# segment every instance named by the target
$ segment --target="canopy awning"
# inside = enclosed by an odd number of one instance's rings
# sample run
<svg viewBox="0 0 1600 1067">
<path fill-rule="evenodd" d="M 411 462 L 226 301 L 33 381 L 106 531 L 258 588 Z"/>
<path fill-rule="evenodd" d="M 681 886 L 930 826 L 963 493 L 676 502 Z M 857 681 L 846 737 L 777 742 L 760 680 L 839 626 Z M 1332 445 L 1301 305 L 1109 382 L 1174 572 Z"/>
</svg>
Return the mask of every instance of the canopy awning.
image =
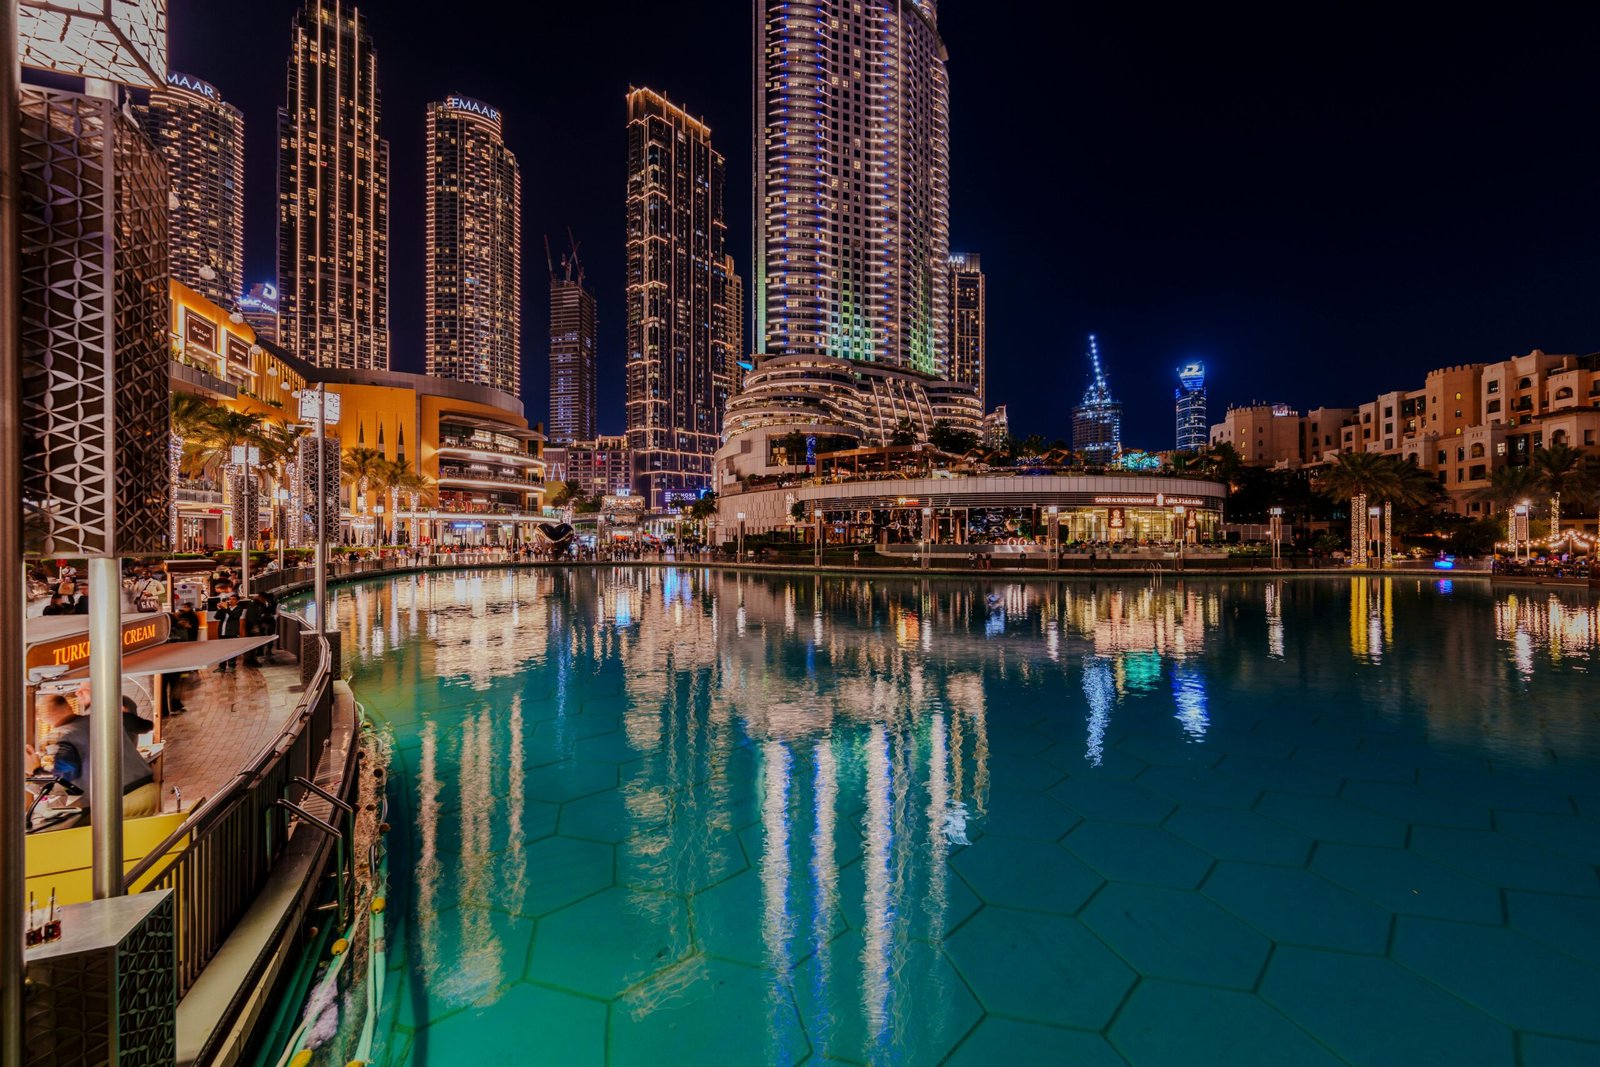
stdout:
<svg viewBox="0 0 1600 1067">
<path fill-rule="evenodd" d="M 172 642 L 124 655 L 122 659 L 122 674 L 127 675 L 145 675 L 198 670 L 238 657 L 275 640 L 275 635 L 245 638 L 217 639 L 202 641 Z M 47 680 L 52 683 L 88 679 L 90 668 L 86 665 Z"/>
</svg>

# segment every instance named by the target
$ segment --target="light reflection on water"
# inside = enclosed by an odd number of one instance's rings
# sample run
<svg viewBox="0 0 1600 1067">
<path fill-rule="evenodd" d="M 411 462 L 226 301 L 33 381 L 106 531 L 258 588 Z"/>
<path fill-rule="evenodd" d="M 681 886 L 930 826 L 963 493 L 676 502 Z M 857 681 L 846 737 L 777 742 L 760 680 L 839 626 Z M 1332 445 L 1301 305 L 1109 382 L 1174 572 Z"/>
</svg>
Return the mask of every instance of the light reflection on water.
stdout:
<svg viewBox="0 0 1600 1067">
<path fill-rule="evenodd" d="M 618 568 L 417 575 L 339 588 L 334 603 L 358 694 L 393 730 L 412 881 L 396 946 L 408 965 L 413 1020 L 492 1006 L 520 979 L 614 1002 L 611 1049 L 627 1048 L 615 1029 L 716 1010 L 706 998 L 723 959 L 761 968 L 758 1061 L 799 1060 L 815 1048 L 874 1062 L 954 1043 L 983 1013 L 944 955 L 944 936 L 978 905 L 948 861 L 983 835 L 1010 832 L 990 819 L 991 785 L 1030 789 L 1037 774 L 1095 776 L 1126 741 L 1204 746 L 1314 706 L 1327 718 L 1317 729 L 1369 730 L 1533 766 L 1551 756 L 1596 755 L 1580 700 L 1559 691 L 1565 673 L 1588 671 L 1600 628 L 1588 599 L 1545 592 L 1491 593 L 1485 584 L 1395 578 L 1042 584 L 747 576 L 690 569 Z M 637 945 L 586 945 L 582 960 L 551 958 L 566 910 L 615 898 L 615 920 L 649 932 Z M 1512 694 L 1548 684 L 1539 724 L 1507 723 Z M 1444 667 L 1462 683 L 1442 697 L 1436 684 Z M 565 838 L 559 868 L 538 858 Z"/>
</svg>

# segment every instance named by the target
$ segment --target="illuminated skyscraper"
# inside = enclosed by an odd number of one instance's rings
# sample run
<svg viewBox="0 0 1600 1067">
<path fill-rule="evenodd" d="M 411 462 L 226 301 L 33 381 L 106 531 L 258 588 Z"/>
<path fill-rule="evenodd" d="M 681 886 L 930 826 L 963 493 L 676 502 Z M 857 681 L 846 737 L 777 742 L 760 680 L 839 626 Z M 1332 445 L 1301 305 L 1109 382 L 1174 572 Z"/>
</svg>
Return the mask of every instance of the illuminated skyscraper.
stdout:
<svg viewBox="0 0 1600 1067">
<path fill-rule="evenodd" d="M 474 100 L 452 95 L 427 107 L 426 312 L 426 368 L 429 375 L 483 385 L 520 396 L 520 301 L 521 263 L 520 173 L 516 159 L 503 142 L 499 110 Z"/>
<path fill-rule="evenodd" d="M 1102 366 L 1095 335 L 1089 337 L 1089 354 L 1091 366 L 1090 382 L 1078 406 L 1073 409 L 1072 447 L 1088 464 L 1109 464 L 1122 452 L 1120 432 L 1122 406 L 1111 394 L 1107 377 Z"/>
<path fill-rule="evenodd" d="M 726 300 L 725 222 L 723 206 L 724 160 L 712 147 L 710 128 L 652 90 L 637 87 L 628 93 L 628 157 L 626 214 L 627 388 L 626 429 L 635 472 L 635 488 L 651 510 L 688 502 L 711 484 L 712 457 L 721 443 L 722 422 L 730 387 L 725 336 L 717 324 Z"/>
<path fill-rule="evenodd" d="M 552 445 L 564 445 L 576 440 L 593 440 L 597 435 L 597 313 L 595 297 L 587 288 L 576 242 L 572 242 L 569 252 L 562 257 L 560 274 L 550 260 L 550 297 L 549 400 L 548 439 Z"/>
<path fill-rule="evenodd" d="M 756 314 L 760 350 L 765 356 L 822 355 L 886 363 L 890 366 L 943 376 L 948 373 L 949 95 L 944 45 L 937 30 L 935 0 L 756 0 L 753 158 Z"/>
<path fill-rule="evenodd" d="M 359 9 L 345 0 L 307 0 L 294 20 L 284 107 L 279 110 L 278 269 L 281 344 L 303 359 L 325 367 L 387 369 L 389 364 L 388 280 L 389 254 L 389 144 L 379 136 L 381 110 L 372 44 Z"/>
<path fill-rule="evenodd" d="M 238 307 L 246 323 L 252 327 L 258 337 L 274 343 L 279 342 L 279 315 L 278 294 L 276 286 L 270 283 L 261 282 L 252 285 L 249 291 L 237 299 Z"/>
<path fill-rule="evenodd" d="M 1207 449 L 1209 441 L 1209 425 L 1207 421 L 1207 399 L 1204 364 L 1200 361 L 1191 361 L 1178 369 L 1179 386 L 1175 391 L 1176 425 L 1176 448 L 1180 451 L 1198 452 Z"/>
<path fill-rule="evenodd" d="M 723 287 L 722 298 L 717 305 L 716 343 L 721 347 L 721 360 L 728 378 L 728 396 L 736 395 L 741 389 L 745 372 L 749 365 L 749 353 L 745 350 L 744 295 L 743 279 L 737 272 L 732 254 L 725 256 L 718 270 L 718 280 Z"/>
<path fill-rule="evenodd" d="M 244 119 L 239 109 L 223 101 L 215 86 L 189 75 L 169 72 L 165 87 L 151 91 L 148 105 L 140 110 L 144 127 L 161 154 L 169 177 L 168 219 L 170 272 L 171 276 L 225 309 L 232 307 L 242 291 L 244 154 Z"/>
<path fill-rule="evenodd" d="M 980 403 L 986 407 L 986 283 L 979 254 L 958 253 L 951 256 L 949 262 L 950 321 L 948 332 L 951 342 L 951 357 L 947 376 L 953 381 L 973 386 L 976 390 Z"/>
</svg>

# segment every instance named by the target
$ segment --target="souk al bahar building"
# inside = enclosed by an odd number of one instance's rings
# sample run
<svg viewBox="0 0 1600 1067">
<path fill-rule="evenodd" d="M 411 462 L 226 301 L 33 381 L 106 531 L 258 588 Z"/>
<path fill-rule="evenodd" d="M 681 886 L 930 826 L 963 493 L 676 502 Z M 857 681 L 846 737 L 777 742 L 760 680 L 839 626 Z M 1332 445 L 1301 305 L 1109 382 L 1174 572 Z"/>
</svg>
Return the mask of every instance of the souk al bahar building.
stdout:
<svg viewBox="0 0 1600 1067">
<path fill-rule="evenodd" d="M 486 386 L 397 371 L 318 368 L 255 333 L 243 316 L 228 312 L 177 281 L 171 285 L 171 385 L 174 392 L 199 395 L 228 408 L 258 416 L 269 428 L 299 424 L 300 395 L 321 383 L 326 392 L 338 396 L 339 419 L 326 430 L 346 454 L 357 448 L 372 449 L 388 461 L 405 460 L 410 469 L 423 475 L 428 488 L 413 503 L 408 494 L 361 493 L 359 485 L 342 486 L 340 537 L 354 543 L 369 543 L 379 536 L 380 523 L 400 540 L 425 539 L 438 543 L 506 543 L 531 537 L 543 506 L 542 428 L 528 424 L 519 398 Z M 177 486 L 177 529 L 179 546 L 193 551 L 237 542 L 243 531 L 220 478 L 182 477 Z M 274 503 L 277 489 L 296 491 L 290 471 L 265 471 L 268 487 L 259 513 L 255 544 L 275 544 L 280 520 L 287 543 L 296 544 L 296 534 Z"/>
</svg>

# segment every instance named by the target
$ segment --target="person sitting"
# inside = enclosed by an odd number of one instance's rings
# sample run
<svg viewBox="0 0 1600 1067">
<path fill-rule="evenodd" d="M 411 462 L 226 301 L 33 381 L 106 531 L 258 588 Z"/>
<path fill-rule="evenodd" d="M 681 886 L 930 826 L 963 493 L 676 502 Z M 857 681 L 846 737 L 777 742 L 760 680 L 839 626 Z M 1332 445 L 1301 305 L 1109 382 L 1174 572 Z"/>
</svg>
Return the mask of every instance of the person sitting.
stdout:
<svg viewBox="0 0 1600 1067">
<path fill-rule="evenodd" d="M 51 595 L 49 604 L 42 611 L 42 616 L 59 616 L 73 614 L 73 606 L 69 598 L 59 593 Z"/>
<path fill-rule="evenodd" d="M 125 733 L 137 743 L 137 739 L 141 734 L 152 733 L 155 728 L 154 722 L 140 714 L 135 699 L 123 695 L 121 702 L 124 729 Z"/>
<path fill-rule="evenodd" d="M 55 694 L 45 699 L 41 717 L 51 726 L 52 772 L 72 792 L 82 794 L 86 818 L 92 819 L 92 772 L 93 746 L 90 716 L 77 714 L 63 695 Z M 149 765 L 140 754 L 134 741 L 125 730 L 120 732 L 122 743 L 122 772 L 123 818 L 137 818 L 159 813 L 160 793 Z M 26 750 L 28 762 L 37 774 L 42 762 L 39 752 L 29 745 Z"/>
<path fill-rule="evenodd" d="M 71 614 L 78 615 L 87 615 L 89 612 L 89 597 L 87 591 L 80 587 L 79 594 L 73 605 Z"/>
</svg>

